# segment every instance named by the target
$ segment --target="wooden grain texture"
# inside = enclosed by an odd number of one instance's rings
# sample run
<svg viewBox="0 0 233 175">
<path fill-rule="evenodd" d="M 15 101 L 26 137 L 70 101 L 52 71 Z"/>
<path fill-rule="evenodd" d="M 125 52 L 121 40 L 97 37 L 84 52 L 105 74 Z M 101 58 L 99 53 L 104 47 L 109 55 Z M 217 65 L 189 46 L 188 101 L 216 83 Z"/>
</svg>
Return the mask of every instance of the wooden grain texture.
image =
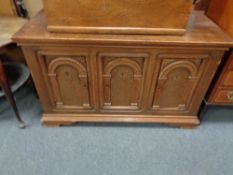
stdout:
<svg viewBox="0 0 233 175">
<path fill-rule="evenodd" d="M 47 23 L 43 11 L 36 16 L 19 31 L 15 34 L 13 38 L 16 42 L 26 44 L 37 44 L 41 43 L 60 44 L 96 44 L 111 45 L 109 44 L 120 45 L 125 44 L 145 46 L 155 45 L 164 46 L 184 46 L 219 47 L 219 46 L 226 47 L 231 47 L 233 43 L 231 37 L 225 33 L 213 22 L 206 17 L 202 12 L 194 11 L 191 16 L 188 25 L 186 34 L 182 36 L 167 36 L 155 35 L 151 36 L 139 35 L 105 35 L 101 34 L 97 35 L 89 34 L 71 34 L 51 33 L 47 31 Z"/>
<path fill-rule="evenodd" d="M 97 57 L 98 57 L 98 63 L 100 82 L 99 86 L 101 95 L 103 97 L 101 100 L 101 105 L 103 109 L 114 109 L 119 110 L 119 108 L 132 110 L 141 109 L 141 105 L 140 102 L 142 98 L 143 84 L 145 77 L 146 70 L 148 66 L 148 54 L 138 53 L 119 53 L 117 50 L 116 52 L 104 53 L 99 53 Z"/>
<path fill-rule="evenodd" d="M 127 1 L 111 0 L 64 0 L 43 0 L 45 13 L 48 20 L 48 30 L 53 32 L 70 33 L 99 33 L 122 34 L 184 34 L 189 15 L 192 8 L 192 0 L 142 0 Z M 167 20 L 163 20 L 165 16 Z"/>
<path fill-rule="evenodd" d="M 228 57 L 226 62 L 222 62 L 224 63 L 220 70 L 219 71 L 213 86 L 211 87 L 209 91 L 210 91 L 207 97 L 207 99 L 208 103 L 212 104 L 227 105 L 233 105 L 233 51 Z"/>
<path fill-rule="evenodd" d="M 232 104 L 233 104 L 233 90 L 231 89 L 224 88 L 220 90 L 219 89 L 216 93 L 216 96 L 214 102 L 217 103 Z"/>
<path fill-rule="evenodd" d="M 175 127 L 188 128 L 193 128 L 199 125 L 200 123 L 196 116 L 185 116 L 181 117 L 177 116 L 178 117 L 170 116 L 165 116 L 159 117 L 161 116 L 147 115 L 148 116 L 142 115 L 137 115 L 132 116 L 128 115 L 119 115 L 93 114 L 85 115 L 87 114 L 44 114 L 41 120 L 44 126 L 51 127 L 58 127 L 62 125 L 69 125 L 81 122 L 108 122 L 129 123 L 159 123 L 164 124 Z"/>
<path fill-rule="evenodd" d="M 190 103 L 192 103 L 192 96 L 196 89 L 197 84 L 200 80 L 202 73 L 203 75 L 203 70 L 206 66 L 206 62 L 208 59 L 208 55 L 203 54 L 197 55 L 199 54 L 189 53 L 174 53 L 170 54 L 166 54 L 158 56 L 162 59 L 161 64 L 160 72 L 154 96 L 152 107 L 153 110 L 160 111 L 186 111 L 190 107 Z"/>
<path fill-rule="evenodd" d="M 42 105 L 44 111 L 42 122 L 48 126 L 55 126 L 71 124 L 77 122 L 145 122 L 166 123 L 174 126 L 191 127 L 199 124 L 199 120 L 197 116 L 200 105 L 224 53 L 228 48 L 233 45 L 232 39 L 224 33 L 213 23 L 201 13 L 194 13 L 189 24 L 189 32 L 182 36 L 153 36 L 99 35 L 71 34 L 61 34 L 49 33 L 46 29 L 46 22 L 43 14 L 39 14 L 27 24 L 14 36 L 14 40 L 18 42 L 23 48 L 27 62 L 31 70 Z"/>
</svg>

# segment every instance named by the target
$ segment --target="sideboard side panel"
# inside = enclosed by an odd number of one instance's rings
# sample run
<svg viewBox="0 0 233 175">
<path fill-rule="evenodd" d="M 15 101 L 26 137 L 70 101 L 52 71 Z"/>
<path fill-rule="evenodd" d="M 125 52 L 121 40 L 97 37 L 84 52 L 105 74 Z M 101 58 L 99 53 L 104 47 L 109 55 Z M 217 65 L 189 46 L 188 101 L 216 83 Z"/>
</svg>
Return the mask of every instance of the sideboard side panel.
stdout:
<svg viewBox="0 0 233 175">
<path fill-rule="evenodd" d="M 39 63 L 36 57 L 36 49 L 38 48 L 27 46 L 23 46 L 22 49 L 25 56 L 26 61 L 29 67 L 33 80 L 35 84 L 36 89 L 40 99 L 44 112 L 52 112 L 52 107 L 53 105 L 48 97 L 50 96 L 49 93 L 48 89 L 46 85 L 46 82 L 42 75 L 42 71 L 40 68 Z"/>
</svg>

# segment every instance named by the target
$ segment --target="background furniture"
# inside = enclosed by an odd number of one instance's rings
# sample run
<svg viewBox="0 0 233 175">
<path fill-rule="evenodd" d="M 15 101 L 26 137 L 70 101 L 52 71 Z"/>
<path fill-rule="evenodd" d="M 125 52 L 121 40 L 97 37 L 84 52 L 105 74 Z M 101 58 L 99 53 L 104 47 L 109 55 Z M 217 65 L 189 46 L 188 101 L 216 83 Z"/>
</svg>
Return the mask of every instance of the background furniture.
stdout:
<svg viewBox="0 0 233 175">
<path fill-rule="evenodd" d="M 12 42 L 11 38 L 14 33 L 25 23 L 25 20 L 17 17 L 0 17 L 0 47 L 3 47 Z M 12 92 L 6 75 L 5 72 L 2 60 L 5 58 L 1 57 L 0 58 L 0 85 L 5 93 L 7 98 L 11 105 L 15 113 L 17 119 L 19 123 L 19 127 L 24 129 L 25 125 L 20 117 Z"/>
<path fill-rule="evenodd" d="M 4 67 L 0 57 L 0 85 L 7 98 L 11 105 L 15 113 L 17 120 L 19 123 L 19 127 L 21 128 L 25 128 L 25 124 L 22 120 L 19 114 L 14 98 L 10 88 L 10 85 L 8 81 L 7 76 L 5 73 Z"/>
<path fill-rule="evenodd" d="M 230 55 L 228 54 L 223 62 L 222 66 L 219 72 L 219 75 L 218 73 L 216 79 L 214 82 L 214 84 L 209 95 L 208 96 L 208 102 L 209 104 L 228 105 L 233 105 L 233 52 L 231 52 Z"/>
<path fill-rule="evenodd" d="M 207 96 L 207 102 L 208 104 L 227 105 L 233 105 L 233 54 L 232 50 L 226 54 L 222 63 L 214 80 Z M 209 7 L 207 14 L 210 18 L 216 22 L 221 28 L 227 32 L 233 37 L 233 1 L 231 0 L 224 0 L 220 1 L 216 0 L 212 0 Z"/>
<path fill-rule="evenodd" d="M 211 0 L 208 10 L 207 15 L 210 18 L 221 27 L 224 31 L 228 32 L 232 37 L 233 35 L 233 1 L 231 0 L 220 0 L 222 1 L 216 0 Z"/>
<path fill-rule="evenodd" d="M 75 122 L 85 121 L 106 122 L 156 122 L 185 127 L 193 127 L 199 124 L 198 113 L 200 105 L 224 53 L 233 43 L 232 39 L 202 13 L 200 12 L 194 12 L 191 16 L 185 36 L 163 36 L 159 35 L 155 36 L 135 35 L 113 35 L 67 34 L 49 33 L 47 30 L 47 22 L 43 13 L 39 14 L 32 19 L 14 36 L 14 41 L 21 45 L 32 74 L 44 111 L 42 121 L 46 126 L 58 126 L 62 124 L 71 124 Z"/>
</svg>

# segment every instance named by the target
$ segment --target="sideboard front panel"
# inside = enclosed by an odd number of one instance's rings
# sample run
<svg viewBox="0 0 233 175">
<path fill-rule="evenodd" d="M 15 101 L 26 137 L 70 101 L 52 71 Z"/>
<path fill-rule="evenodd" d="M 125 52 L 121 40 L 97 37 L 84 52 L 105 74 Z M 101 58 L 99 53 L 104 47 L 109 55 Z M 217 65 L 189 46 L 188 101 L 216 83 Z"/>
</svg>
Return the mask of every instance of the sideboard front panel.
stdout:
<svg viewBox="0 0 233 175">
<path fill-rule="evenodd" d="M 168 117 L 173 122 L 184 119 L 190 120 L 191 123 L 198 123 L 196 116 L 202 100 L 222 56 L 222 51 L 213 51 L 210 49 L 193 49 L 177 47 L 178 48 L 158 47 L 136 48 L 132 47 L 126 48 L 122 47 L 80 46 L 75 45 L 71 47 L 62 46 L 38 47 L 25 49 L 28 63 L 33 67 L 32 71 L 40 97 L 45 102 L 43 107 L 46 115 L 63 117 L 64 122 L 66 118 L 83 121 L 143 121 L 166 121 Z M 33 62 L 29 59 L 36 59 Z"/>
<path fill-rule="evenodd" d="M 183 51 L 185 53 L 181 53 L 171 52 L 167 51 L 167 53 L 162 53 L 157 55 L 157 57 L 160 61 L 159 75 L 155 80 L 154 76 L 152 82 L 156 85 L 153 91 L 153 97 L 151 105 L 150 110 L 155 113 L 176 114 L 182 115 L 183 114 L 188 114 L 193 104 L 192 99 L 194 95 L 200 91 L 197 87 L 198 83 L 202 76 L 209 56 L 208 53 L 199 54 L 195 53 L 191 53 Z"/>
<path fill-rule="evenodd" d="M 112 111 L 119 111 L 123 110 L 128 111 L 137 111 L 141 110 L 142 99 L 143 91 L 145 76 L 145 71 L 148 65 L 148 54 L 132 53 L 98 53 L 97 56 L 98 68 L 99 72 L 98 76 L 100 93 L 100 101 L 101 109 Z"/>
<path fill-rule="evenodd" d="M 84 111 L 92 109 L 92 106 L 90 98 L 90 93 L 89 80 L 87 68 L 87 60 L 88 54 L 81 53 L 71 54 L 64 53 L 42 52 L 38 51 L 38 56 L 39 62 L 45 81 L 47 81 L 47 85 L 49 92 L 51 101 L 54 106 L 54 110 L 61 110 L 67 111 L 71 110 Z"/>
</svg>

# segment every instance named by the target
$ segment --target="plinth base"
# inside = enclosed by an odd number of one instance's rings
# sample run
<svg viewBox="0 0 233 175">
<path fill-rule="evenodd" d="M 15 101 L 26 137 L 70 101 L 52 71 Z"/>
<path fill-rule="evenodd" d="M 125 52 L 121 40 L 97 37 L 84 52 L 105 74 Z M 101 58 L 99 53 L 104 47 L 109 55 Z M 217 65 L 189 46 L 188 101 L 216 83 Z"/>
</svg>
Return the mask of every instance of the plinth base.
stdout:
<svg viewBox="0 0 233 175">
<path fill-rule="evenodd" d="M 100 114 L 46 114 L 48 113 L 44 114 L 41 120 L 44 126 L 49 127 L 58 127 L 64 125 L 69 125 L 80 122 L 107 122 L 128 123 L 157 123 L 166 124 L 170 126 L 176 127 L 185 128 L 189 129 L 194 128 L 199 125 L 200 122 L 197 116 L 168 116 L 146 115 L 132 115 Z"/>
</svg>

